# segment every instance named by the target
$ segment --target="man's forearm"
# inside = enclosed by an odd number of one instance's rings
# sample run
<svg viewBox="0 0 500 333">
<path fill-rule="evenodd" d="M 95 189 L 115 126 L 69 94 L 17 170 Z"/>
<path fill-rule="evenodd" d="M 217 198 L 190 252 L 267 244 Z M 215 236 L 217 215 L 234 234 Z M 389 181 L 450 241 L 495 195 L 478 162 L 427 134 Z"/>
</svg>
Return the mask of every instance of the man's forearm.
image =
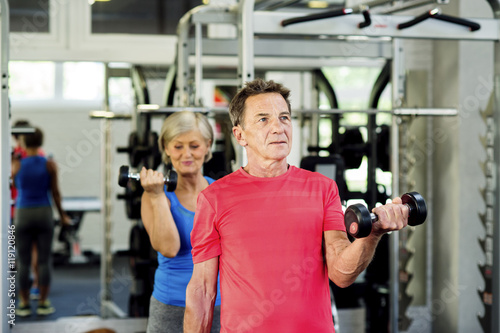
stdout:
<svg viewBox="0 0 500 333">
<path fill-rule="evenodd" d="M 335 261 L 331 260 L 327 260 L 329 277 L 334 283 L 340 287 L 346 287 L 350 285 L 354 282 L 361 272 L 363 272 L 372 260 L 380 238 L 375 236 L 371 236 L 362 239 L 358 239 L 342 248 L 336 248 L 332 246 L 327 246 L 326 251 L 337 251 L 336 255 L 327 255 L 327 258 L 336 258 Z"/>
<path fill-rule="evenodd" d="M 193 288 L 188 285 L 186 292 L 186 308 L 184 318 L 184 333 L 210 333 L 213 319 L 213 310 L 215 301 L 215 297 L 206 297 L 206 295 L 198 289 Z"/>
</svg>

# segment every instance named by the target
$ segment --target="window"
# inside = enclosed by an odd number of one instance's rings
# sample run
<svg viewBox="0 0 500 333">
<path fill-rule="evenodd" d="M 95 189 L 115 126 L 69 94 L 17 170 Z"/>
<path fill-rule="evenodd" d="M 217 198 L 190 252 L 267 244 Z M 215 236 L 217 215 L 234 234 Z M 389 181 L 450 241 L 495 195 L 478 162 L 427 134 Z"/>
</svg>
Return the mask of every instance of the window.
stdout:
<svg viewBox="0 0 500 333">
<path fill-rule="evenodd" d="M 113 33 L 136 34 L 162 34 L 175 35 L 178 23 L 180 19 L 186 12 L 195 7 L 202 4 L 202 0 L 172 0 L 168 1 L 150 0 L 115 0 L 102 2 L 100 1 L 88 0 L 92 6 L 91 10 L 92 16 L 92 33 Z"/>
<path fill-rule="evenodd" d="M 63 100 L 68 101 L 95 101 L 102 102 L 104 97 L 104 66 L 102 63 L 86 62 L 67 62 L 63 63 L 49 62 L 37 62 L 11 61 L 9 64 L 9 96 L 12 101 L 28 101 L 55 100 L 59 101 Z"/>
<path fill-rule="evenodd" d="M 10 32 L 36 33 L 48 33 L 50 21 L 49 12 L 49 0 L 9 0 L 10 20 Z"/>
<path fill-rule="evenodd" d="M 132 85 L 132 80 L 128 77 L 111 77 L 108 82 L 109 88 L 109 107 L 110 111 L 117 113 L 131 113 L 135 109 L 136 105 L 135 106 L 134 91 Z"/>
<path fill-rule="evenodd" d="M 63 65 L 63 99 L 68 100 L 102 100 L 104 97 L 104 66 L 102 63 L 84 62 L 65 62 Z"/>
<path fill-rule="evenodd" d="M 55 63 L 51 62 L 34 62 L 12 61 L 9 64 L 9 97 L 13 100 L 47 100 L 55 98 Z"/>
</svg>

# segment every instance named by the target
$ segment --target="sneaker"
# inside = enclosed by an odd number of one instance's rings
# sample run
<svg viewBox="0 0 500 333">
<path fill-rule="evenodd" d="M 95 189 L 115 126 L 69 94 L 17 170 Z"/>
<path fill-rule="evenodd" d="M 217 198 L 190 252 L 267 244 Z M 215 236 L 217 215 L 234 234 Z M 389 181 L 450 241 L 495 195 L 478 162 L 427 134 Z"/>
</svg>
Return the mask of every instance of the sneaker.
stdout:
<svg viewBox="0 0 500 333">
<path fill-rule="evenodd" d="M 49 300 L 44 301 L 46 302 L 40 302 L 38 303 L 37 314 L 40 315 L 47 315 L 51 314 L 55 312 L 55 309 L 51 304 Z"/>
<path fill-rule="evenodd" d="M 38 288 L 36 287 L 32 287 L 30 290 L 30 299 L 34 300 L 38 300 L 40 297 L 40 292 Z"/>
<path fill-rule="evenodd" d="M 20 316 L 21 317 L 27 317 L 31 315 L 32 313 L 31 309 L 30 304 L 19 304 L 19 305 L 16 309 L 16 315 Z"/>
</svg>

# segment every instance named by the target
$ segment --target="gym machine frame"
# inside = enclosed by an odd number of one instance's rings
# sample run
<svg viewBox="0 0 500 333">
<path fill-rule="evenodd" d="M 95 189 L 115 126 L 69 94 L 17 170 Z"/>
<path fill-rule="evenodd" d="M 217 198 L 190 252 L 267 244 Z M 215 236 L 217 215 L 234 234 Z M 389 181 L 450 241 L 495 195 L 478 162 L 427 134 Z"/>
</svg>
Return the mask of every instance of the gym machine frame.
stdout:
<svg viewBox="0 0 500 333">
<path fill-rule="evenodd" d="M 101 192 L 103 204 L 103 239 L 100 266 L 100 283 L 101 287 L 100 296 L 100 310 L 102 318 L 126 318 L 126 313 L 115 304 L 112 298 L 111 284 L 113 277 L 112 263 L 111 244 L 112 241 L 111 232 L 112 223 L 111 214 L 112 205 L 111 200 L 112 187 L 111 182 L 112 149 L 111 134 L 111 120 L 126 120 L 131 118 L 127 115 L 119 115 L 109 111 L 109 67 L 106 63 L 105 71 L 104 86 L 105 88 L 104 111 L 96 111 L 90 112 L 90 119 L 100 119 L 103 123 L 103 132 L 101 146 L 101 161 L 102 165 L 101 176 L 102 181 Z"/>
<path fill-rule="evenodd" d="M 409 109 L 401 107 L 405 96 L 405 77 L 402 39 L 425 39 L 491 41 L 498 42 L 500 31 L 499 19 L 474 19 L 481 29 L 472 28 L 468 30 L 458 25 L 427 19 L 440 13 L 435 10 L 418 17 L 379 15 L 370 15 L 371 22 L 376 23 L 368 26 L 359 23 L 367 22 L 366 15 L 360 14 L 345 15 L 325 24 L 320 21 L 311 21 L 297 27 L 293 25 L 284 27 L 281 22 L 297 17 L 296 13 L 254 11 L 255 0 L 239 0 L 237 6 L 230 8 L 200 6 L 187 13 L 180 22 L 178 32 L 177 75 L 177 106 L 201 106 L 200 94 L 202 81 L 204 51 L 208 55 L 238 57 L 237 72 L 240 86 L 254 78 L 254 64 L 262 57 L 284 56 L 297 58 L 294 62 L 299 67 L 311 67 L 302 63 L 300 58 L 329 57 L 343 57 L 357 55 L 356 45 L 350 44 L 349 38 L 356 43 L 363 42 L 362 57 L 381 57 L 392 60 L 392 105 L 391 147 L 392 151 L 391 164 L 393 184 L 392 193 L 399 193 L 401 189 L 399 170 L 399 121 L 401 116 L 452 116 L 458 113 L 456 109 Z M 398 269 L 399 255 L 399 233 L 391 233 L 391 302 L 391 332 L 399 332 L 399 307 L 398 303 L 399 285 Z M 237 26 L 237 40 L 212 40 L 202 37 L 202 24 L 227 23 Z M 190 61 L 189 57 L 194 54 L 194 86 L 195 96 L 194 103 L 189 99 L 190 90 L 189 83 Z M 342 110 L 300 110 L 305 113 L 342 113 Z M 302 37 L 320 36 L 339 37 L 344 40 L 302 39 Z M 427 310 L 430 310 L 430 285 L 427 286 Z M 195 40 L 189 38 L 189 28 L 195 26 Z M 430 217 L 428 224 L 427 240 L 431 238 L 430 232 L 432 220 Z M 498 312 L 498 295 L 495 295 L 494 303 Z M 279 42 L 282 48 L 268 47 Z M 428 268 L 433 256 L 427 255 Z M 432 216 L 432 202 L 429 206 L 430 216 Z M 381 111 L 365 110 L 369 114 Z M 498 327 L 499 323 L 494 321 L 493 326 Z M 413 28 L 406 29 L 403 23 Z M 430 192 L 424 196 L 431 198 Z M 498 16 L 499 10 L 494 8 Z M 456 23 L 445 19 L 441 20 Z M 422 4 L 432 3 L 428 1 Z"/>
<path fill-rule="evenodd" d="M 7 0 L 0 0 L 0 61 L 1 81 L 0 104 L 0 121 L 1 153 L 0 157 L 1 179 L 0 199 L 1 207 L 0 211 L 2 215 L 1 220 L 1 235 L 0 239 L 1 249 L 0 267 L 2 274 L 7 274 L 12 272 L 14 267 L 10 266 L 11 261 L 8 261 L 8 240 L 10 220 L 10 206 L 11 202 L 9 185 L 11 173 L 11 158 L 10 154 L 11 150 L 10 144 L 11 140 L 10 125 L 10 111 L 8 95 L 8 78 L 9 46 L 9 8 Z M 9 296 L 9 285 L 8 281 L 5 277 L 0 284 L 1 300 L 0 302 L 2 309 L 9 310 L 10 301 L 14 299 Z M 15 325 L 15 312 L 13 317 L 8 315 L 12 312 L 8 312 L 0 322 L 2 332 L 7 332 L 9 329 L 9 321 L 13 320 Z"/>
</svg>

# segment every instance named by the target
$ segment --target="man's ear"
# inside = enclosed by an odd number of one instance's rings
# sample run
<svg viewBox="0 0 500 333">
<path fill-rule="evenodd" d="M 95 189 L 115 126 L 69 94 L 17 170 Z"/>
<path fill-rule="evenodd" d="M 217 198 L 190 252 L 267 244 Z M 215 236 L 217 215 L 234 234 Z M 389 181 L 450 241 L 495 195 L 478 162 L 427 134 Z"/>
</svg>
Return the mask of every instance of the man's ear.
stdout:
<svg viewBox="0 0 500 333">
<path fill-rule="evenodd" d="M 245 139 L 244 136 L 243 130 L 240 125 L 236 125 L 238 126 L 234 126 L 232 129 L 233 134 L 238 143 L 243 147 L 245 147 L 247 144 Z"/>
</svg>

